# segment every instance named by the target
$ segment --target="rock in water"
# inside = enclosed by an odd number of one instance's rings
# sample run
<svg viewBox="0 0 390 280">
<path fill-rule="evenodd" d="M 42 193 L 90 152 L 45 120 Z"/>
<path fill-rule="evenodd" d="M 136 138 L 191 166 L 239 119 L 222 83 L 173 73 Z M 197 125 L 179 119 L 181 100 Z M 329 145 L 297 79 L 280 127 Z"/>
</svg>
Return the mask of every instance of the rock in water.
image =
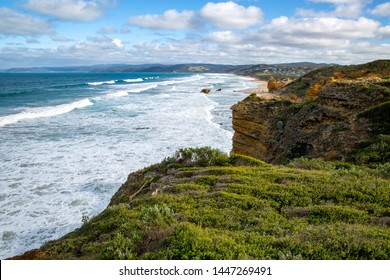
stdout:
<svg viewBox="0 0 390 280">
<path fill-rule="evenodd" d="M 206 94 L 210 93 L 211 89 L 205 88 L 201 90 L 201 93 L 205 93 Z"/>
</svg>

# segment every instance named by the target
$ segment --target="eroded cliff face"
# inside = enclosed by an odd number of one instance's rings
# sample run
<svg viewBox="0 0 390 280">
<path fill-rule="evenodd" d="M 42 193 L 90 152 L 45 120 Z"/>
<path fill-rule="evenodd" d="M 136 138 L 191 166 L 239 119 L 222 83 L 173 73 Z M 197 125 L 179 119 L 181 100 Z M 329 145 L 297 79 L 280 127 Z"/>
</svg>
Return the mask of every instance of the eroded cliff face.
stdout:
<svg viewBox="0 0 390 280">
<path fill-rule="evenodd" d="M 275 98 L 271 100 L 252 95 L 232 107 L 233 115 L 233 126 L 235 133 L 233 139 L 233 153 L 248 155 L 272 163 L 282 163 L 289 159 L 303 156 L 308 157 L 320 157 L 326 160 L 339 160 L 347 158 L 359 144 L 372 138 L 375 134 L 373 130 L 374 123 L 368 116 L 362 113 L 368 110 L 375 111 L 375 107 L 382 104 L 381 108 L 384 120 L 388 120 L 390 112 L 387 110 L 390 97 L 389 83 L 382 81 L 358 81 L 344 80 L 327 84 L 319 90 L 315 99 L 309 99 L 294 102 L 286 98 Z"/>
<path fill-rule="evenodd" d="M 233 128 L 235 132 L 233 138 L 233 153 L 247 155 L 268 162 L 272 162 L 275 157 L 274 149 L 277 145 L 281 133 L 285 124 L 282 120 L 282 116 L 286 115 L 292 102 L 278 99 L 265 99 L 252 95 L 232 107 L 233 115 Z"/>
</svg>

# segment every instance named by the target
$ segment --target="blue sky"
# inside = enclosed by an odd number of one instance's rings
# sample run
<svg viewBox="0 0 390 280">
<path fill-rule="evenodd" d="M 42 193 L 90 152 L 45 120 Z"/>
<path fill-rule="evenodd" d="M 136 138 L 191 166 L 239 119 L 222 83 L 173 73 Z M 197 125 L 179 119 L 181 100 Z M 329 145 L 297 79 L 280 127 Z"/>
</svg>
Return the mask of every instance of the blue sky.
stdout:
<svg viewBox="0 0 390 280">
<path fill-rule="evenodd" d="M 117 63 L 131 64 L 152 63 L 172 64 L 177 63 L 207 63 L 240 64 L 275 63 L 306 61 L 347 64 L 362 63 L 377 59 L 390 58 L 390 1 L 370 0 L 241 0 L 234 1 L 172 0 L 165 1 L 101 0 L 1 0 L 0 5 L 0 68 L 104 64 Z"/>
</svg>

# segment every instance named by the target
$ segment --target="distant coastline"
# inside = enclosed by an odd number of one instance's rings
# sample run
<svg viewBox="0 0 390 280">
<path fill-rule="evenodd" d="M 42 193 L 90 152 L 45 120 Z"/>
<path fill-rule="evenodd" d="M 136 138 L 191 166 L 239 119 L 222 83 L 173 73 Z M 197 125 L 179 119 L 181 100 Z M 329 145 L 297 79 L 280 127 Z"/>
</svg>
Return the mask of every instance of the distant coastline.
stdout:
<svg viewBox="0 0 390 280">
<path fill-rule="evenodd" d="M 188 73 L 226 73 L 237 74 L 245 76 L 250 76 L 260 72 L 262 75 L 293 76 L 298 77 L 312 70 L 327 66 L 330 64 L 303 62 L 297 63 L 269 64 L 237 65 L 211 64 L 199 64 L 195 63 L 167 65 L 161 64 L 142 64 L 138 65 L 116 64 L 81 66 L 46 67 L 23 67 L 4 69 L 1 71 L 8 73 L 36 73 L 59 72 L 139 72 Z"/>
</svg>

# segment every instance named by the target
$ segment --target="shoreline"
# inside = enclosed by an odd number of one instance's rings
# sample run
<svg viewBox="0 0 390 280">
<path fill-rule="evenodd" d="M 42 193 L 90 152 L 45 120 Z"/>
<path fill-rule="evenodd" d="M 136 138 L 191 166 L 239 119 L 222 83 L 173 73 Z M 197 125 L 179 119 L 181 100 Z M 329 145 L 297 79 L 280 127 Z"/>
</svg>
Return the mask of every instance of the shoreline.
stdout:
<svg viewBox="0 0 390 280">
<path fill-rule="evenodd" d="M 255 82 L 257 83 L 257 87 L 244 90 L 243 91 L 244 93 L 249 94 L 255 94 L 260 97 L 269 98 L 273 98 L 277 96 L 279 96 L 278 95 L 274 93 L 270 93 L 268 90 L 268 84 L 266 81 L 262 81 L 255 78 L 253 78 L 253 82 Z"/>
</svg>

